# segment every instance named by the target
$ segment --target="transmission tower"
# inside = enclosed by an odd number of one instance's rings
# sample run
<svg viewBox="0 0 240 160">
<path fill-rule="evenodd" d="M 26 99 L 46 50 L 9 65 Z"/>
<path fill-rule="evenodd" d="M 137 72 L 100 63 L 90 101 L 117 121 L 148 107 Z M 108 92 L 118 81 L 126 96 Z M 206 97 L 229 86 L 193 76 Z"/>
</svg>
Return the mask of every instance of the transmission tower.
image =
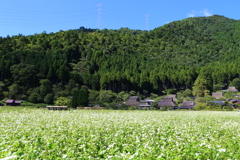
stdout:
<svg viewBox="0 0 240 160">
<path fill-rule="evenodd" d="M 148 30 L 149 30 L 149 18 L 150 14 L 146 14 L 148 15 L 145 15 L 145 22 L 146 24 L 145 29 Z"/>
<path fill-rule="evenodd" d="M 97 29 L 100 29 L 101 25 L 101 16 L 102 12 L 101 14 L 102 7 L 101 9 L 102 5 L 102 2 L 101 4 L 97 4 L 98 8 L 97 13 Z"/>
</svg>

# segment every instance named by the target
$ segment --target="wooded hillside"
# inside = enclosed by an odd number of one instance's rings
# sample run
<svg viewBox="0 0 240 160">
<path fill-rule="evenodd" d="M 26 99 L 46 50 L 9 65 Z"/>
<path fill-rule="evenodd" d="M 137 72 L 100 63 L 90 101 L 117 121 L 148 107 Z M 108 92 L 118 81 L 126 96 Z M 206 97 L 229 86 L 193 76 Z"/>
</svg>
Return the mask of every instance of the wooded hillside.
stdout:
<svg viewBox="0 0 240 160">
<path fill-rule="evenodd" d="M 75 30 L 61 31 L 54 33 L 44 33 L 26 36 L 20 35 L 9 37 L 0 37 L 0 86 L 1 90 L 0 95 L 1 98 L 16 98 L 26 99 L 32 96 L 32 98 L 40 98 L 39 102 L 43 101 L 47 96 L 71 96 L 73 89 L 79 88 L 80 86 L 85 85 L 92 90 L 111 90 L 114 92 L 129 91 L 133 90 L 142 93 L 146 91 L 149 93 L 161 94 L 168 89 L 183 90 L 198 85 L 202 82 L 205 90 L 214 91 L 220 89 L 225 89 L 233 79 L 239 77 L 240 73 L 239 63 L 240 61 L 240 21 L 231 19 L 221 16 L 216 15 L 209 17 L 203 17 L 189 18 L 179 21 L 172 22 L 148 32 L 148 31 L 133 30 L 126 28 L 122 28 L 118 30 L 100 30 L 88 29 L 81 27 Z"/>
</svg>

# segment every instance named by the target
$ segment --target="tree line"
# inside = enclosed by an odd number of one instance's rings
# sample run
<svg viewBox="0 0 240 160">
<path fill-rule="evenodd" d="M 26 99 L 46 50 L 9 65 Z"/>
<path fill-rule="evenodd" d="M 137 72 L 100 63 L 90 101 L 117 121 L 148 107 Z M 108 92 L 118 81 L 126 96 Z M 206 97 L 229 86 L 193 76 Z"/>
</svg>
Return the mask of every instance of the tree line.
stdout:
<svg viewBox="0 0 240 160">
<path fill-rule="evenodd" d="M 66 97 L 73 96 L 82 86 L 86 86 L 89 90 L 94 91 L 110 90 L 115 93 L 134 91 L 142 95 L 147 94 L 156 94 L 160 95 L 169 92 L 173 92 L 182 91 L 187 89 L 194 90 L 200 85 L 204 85 L 203 89 L 212 92 L 218 90 L 225 89 L 233 79 L 238 78 L 240 73 L 239 64 L 240 56 L 240 21 L 231 19 L 221 16 L 216 15 L 209 17 L 199 17 L 189 18 L 179 21 L 172 22 L 163 26 L 150 31 L 132 30 L 128 28 L 123 28 L 116 30 L 110 30 L 106 29 L 100 30 L 81 27 L 79 29 L 64 31 L 60 31 L 56 33 L 44 33 L 25 36 L 20 34 L 15 36 L 0 37 L 0 98 L 10 98 L 25 99 L 34 102 L 42 102 L 51 103 L 59 97 Z"/>
</svg>

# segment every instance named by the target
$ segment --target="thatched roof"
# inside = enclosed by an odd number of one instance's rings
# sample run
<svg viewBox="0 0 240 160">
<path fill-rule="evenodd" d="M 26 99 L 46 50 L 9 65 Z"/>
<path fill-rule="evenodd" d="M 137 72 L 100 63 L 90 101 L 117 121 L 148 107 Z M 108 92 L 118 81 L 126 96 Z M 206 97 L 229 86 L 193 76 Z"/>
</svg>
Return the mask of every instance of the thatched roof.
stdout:
<svg viewBox="0 0 240 160">
<path fill-rule="evenodd" d="M 139 97 L 137 96 L 134 96 L 130 97 L 128 101 L 125 102 L 125 105 L 130 106 L 138 106 L 140 103 Z"/>
<path fill-rule="evenodd" d="M 215 92 L 217 93 L 212 93 L 212 97 L 215 97 L 217 99 L 221 99 L 219 98 L 223 97 L 223 92 Z"/>
<path fill-rule="evenodd" d="M 195 102 L 193 101 L 184 101 L 182 105 L 182 107 L 191 107 L 192 105 L 192 108 L 195 104 Z"/>
<path fill-rule="evenodd" d="M 228 91 L 233 92 L 238 92 L 238 90 L 233 86 L 231 87 L 229 87 Z"/>
<path fill-rule="evenodd" d="M 168 95 L 167 97 L 172 98 L 175 103 L 177 100 L 176 95 L 174 94 L 170 94 L 172 95 Z"/>
<path fill-rule="evenodd" d="M 162 98 L 162 100 L 158 103 L 158 107 L 169 106 L 173 107 L 178 106 L 173 102 L 173 98 L 169 97 L 166 97 Z"/>
</svg>

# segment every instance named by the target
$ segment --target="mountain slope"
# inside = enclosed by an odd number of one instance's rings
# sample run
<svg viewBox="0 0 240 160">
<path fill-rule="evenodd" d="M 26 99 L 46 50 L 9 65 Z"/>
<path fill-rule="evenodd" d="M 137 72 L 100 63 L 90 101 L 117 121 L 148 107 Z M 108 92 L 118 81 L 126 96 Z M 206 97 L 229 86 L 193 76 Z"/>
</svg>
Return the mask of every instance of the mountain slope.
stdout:
<svg viewBox="0 0 240 160">
<path fill-rule="evenodd" d="M 221 16 L 216 15 L 209 17 L 203 17 L 189 18 L 179 21 L 172 22 L 149 32 L 132 30 L 127 28 L 123 28 L 118 30 L 97 30 L 81 28 L 76 30 L 60 31 L 61 32 L 47 34 L 45 33 L 28 36 L 21 35 L 4 38 L 0 37 L 0 79 L 5 85 L 1 90 L 10 91 L 8 87 L 16 84 L 20 86 L 18 94 L 27 95 L 36 92 L 40 95 L 41 80 L 48 79 L 53 86 L 60 85 L 60 91 L 64 91 L 64 95 L 71 95 L 71 89 L 77 86 L 72 84 L 86 85 L 91 89 L 99 90 L 102 89 L 109 89 L 115 92 L 135 90 L 141 92 L 146 89 L 149 92 L 161 93 L 161 91 L 167 88 L 175 88 L 179 90 L 192 87 L 195 80 L 200 75 L 209 80 L 211 85 L 223 84 L 227 84 L 233 79 L 240 76 L 239 64 L 240 48 L 240 21 L 231 19 Z M 213 87 L 207 89 L 212 91 Z"/>
</svg>

